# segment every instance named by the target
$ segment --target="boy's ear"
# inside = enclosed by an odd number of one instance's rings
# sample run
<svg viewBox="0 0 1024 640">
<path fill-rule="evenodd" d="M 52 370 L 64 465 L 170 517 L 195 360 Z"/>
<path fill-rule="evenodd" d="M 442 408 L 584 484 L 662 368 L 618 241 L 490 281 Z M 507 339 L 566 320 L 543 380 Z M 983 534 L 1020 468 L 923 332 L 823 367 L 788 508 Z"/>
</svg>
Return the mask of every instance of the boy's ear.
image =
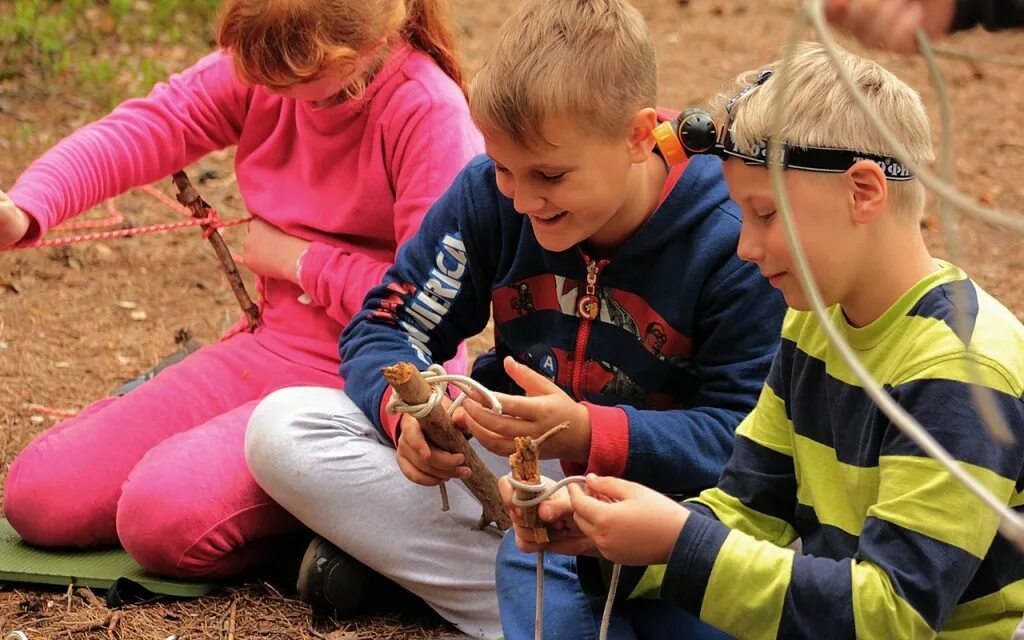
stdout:
<svg viewBox="0 0 1024 640">
<path fill-rule="evenodd" d="M 868 160 L 861 160 L 852 166 L 844 175 L 849 191 L 850 213 L 852 222 L 862 224 L 870 222 L 884 210 L 888 199 L 888 184 L 884 172 L 875 162 Z"/>
<path fill-rule="evenodd" d="M 657 114 L 655 108 L 643 108 L 633 114 L 629 121 L 628 132 L 628 146 L 630 157 L 633 163 L 640 163 L 646 161 L 653 149 L 655 144 L 653 132 L 658 123 Z"/>
</svg>

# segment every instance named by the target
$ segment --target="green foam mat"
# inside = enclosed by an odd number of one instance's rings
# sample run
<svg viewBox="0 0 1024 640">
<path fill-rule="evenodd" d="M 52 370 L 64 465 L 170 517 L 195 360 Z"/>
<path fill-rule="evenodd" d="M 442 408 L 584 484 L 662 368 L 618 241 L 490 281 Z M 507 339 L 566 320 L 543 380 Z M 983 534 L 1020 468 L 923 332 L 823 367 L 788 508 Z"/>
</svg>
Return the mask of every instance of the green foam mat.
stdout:
<svg viewBox="0 0 1024 640">
<path fill-rule="evenodd" d="M 71 583 L 98 589 L 107 589 L 119 578 L 126 578 L 141 585 L 153 593 L 181 597 L 198 597 L 220 588 L 220 584 L 207 582 L 188 582 L 169 579 L 147 573 L 120 548 L 93 550 L 61 549 L 62 550 L 36 548 L 24 543 L 5 518 L 0 518 L 0 581 L 30 583 L 65 586 Z"/>
</svg>

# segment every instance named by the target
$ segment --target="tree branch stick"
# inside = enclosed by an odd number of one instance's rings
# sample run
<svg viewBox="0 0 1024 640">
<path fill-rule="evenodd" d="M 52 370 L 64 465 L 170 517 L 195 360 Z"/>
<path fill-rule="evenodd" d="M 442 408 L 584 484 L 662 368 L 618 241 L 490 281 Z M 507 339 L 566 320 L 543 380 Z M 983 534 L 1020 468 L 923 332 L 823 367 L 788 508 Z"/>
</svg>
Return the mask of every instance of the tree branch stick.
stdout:
<svg viewBox="0 0 1024 640">
<path fill-rule="evenodd" d="M 234 294 L 248 322 L 251 332 L 259 326 L 259 309 L 253 302 L 246 291 L 243 281 L 237 268 L 223 239 L 215 229 L 208 237 L 221 264 L 225 271 Z M 190 210 L 193 217 L 197 219 L 208 218 L 211 214 L 212 208 L 201 197 L 191 183 L 184 171 L 178 171 L 172 175 L 172 179 L 179 192 L 176 197 L 179 202 Z M 204 223 L 199 226 L 207 233 L 211 228 L 209 224 Z"/>
<path fill-rule="evenodd" d="M 465 463 L 472 471 L 471 476 L 462 482 L 483 507 L 482 525 L 492 522 L 503 532 L 511 526 L 510 517 L 501 500 L 497 487 L 497 479 L 486 466 L 464 436 L 453 424 L 445 408 L 438 403 L 426 417 L 419 419 L 425 435 L 433 445 L 451 453 L 461 453 L 465 458 Z M 431 388 L 414 365 L 404 362 L 383 368 L 382 373 L 395 392 L 407 405 L 418 405 L 428 401 L 432 392 Z"/>
<path fill-rule="evenodd" d="M 528 436 L 514 438 L 516 450 L 509 458 L 512 477 L 521 482 L 536 484 L 541 483 L 540 465 L 540 448 L 549 438 L 569 427 L 569 422 L 563 422 L 536 439 Z M 540 518 L 538 514 L 538 505 L 523 508 L 523 514 L 528 526 L 532 528 L 535 540 L 541 543 L 546 543 L 550 541 L 545 523 Z M 515 494 L 516 498 L 527 500 L 540 493 L 516 489 Z"/>
</svg>

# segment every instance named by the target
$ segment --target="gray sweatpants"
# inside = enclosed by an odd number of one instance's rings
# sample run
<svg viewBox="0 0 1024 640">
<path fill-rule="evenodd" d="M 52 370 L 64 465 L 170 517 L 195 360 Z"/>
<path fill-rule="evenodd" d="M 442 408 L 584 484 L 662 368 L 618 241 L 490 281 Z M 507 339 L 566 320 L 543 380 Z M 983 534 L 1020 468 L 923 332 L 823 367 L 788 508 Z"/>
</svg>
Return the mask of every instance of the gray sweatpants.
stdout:
<svg viewBox="0 0 1024 640">
<path fill-rule="evenodd" d="M 260 402 L 251 417 L 246 438 L 246 460 L 258 484 L 273 498 L 307 526 L 378 573 L 388 577 L 420 597 L 438 613 L 469 636 L 492 639 L 501 636 L 495 588 L 494 561 L 501 537 L 493 530 L 476 530 L 482 508 L 458 480 L 447 483 L 451 510 L 441 512 L 439 490 L 413 484 L 399 471 L 394 449 L 343 391 L 317 387 L 294 387 L 276 391 Z M 488 453 L 474 441 L 477 451 L 496 475 L 508 474 L 508 459 Z M 557 461 L 545 461 L 541 471 L 551 478 L 563 477 Z"/>
</svg>

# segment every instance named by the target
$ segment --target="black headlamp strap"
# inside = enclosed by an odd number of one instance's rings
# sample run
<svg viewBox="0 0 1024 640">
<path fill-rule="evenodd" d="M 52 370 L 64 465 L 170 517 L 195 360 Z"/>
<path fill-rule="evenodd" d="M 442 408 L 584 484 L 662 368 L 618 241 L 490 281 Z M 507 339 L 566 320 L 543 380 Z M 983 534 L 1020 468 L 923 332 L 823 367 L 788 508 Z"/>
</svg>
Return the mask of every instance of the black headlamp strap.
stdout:
<svg viewBox="0 0 1024 640">
<path fill-rule="evenodd" d="M 781 149 L 781 157 L 775 159 L 783 168 L 824 173 L 844 173 L 858 162 L 865 160 L 876 162 L 889 181 L 908 181 L 914 178 L 914 174 L 895 158 L 846 149 L 814 147 L 800 147 L 783 145 Z M 759 165 L 768 165 L 768 142 L 756 143 L 751 153 L 742 152 L 733 140 L 727 129 L 724 142 L 716 147 L 720 155 L 742 159 L 746 164 Z"/>
<path fill-rule="evenodd" d="M 659 141 L 656 148 L 668 162 L 679 162 L 683 157 L 706 153 L 724 158 L 733 157 L 741 159 L 747 164 L 767 165 L 769 161 L 768 141 L 764 140 L 757 142 L 749 153 L 741 150 L 732 137 L 731 130 L 736 109 L 742 101 L 762 86 L 774 74 L 770 68 L 760 71 L 755 81 L 744 88 L 726 103 L 726 124 L 719 129 L 708 113 L 698 109 L 689 109 L 680 114 L 673 126 L 662 131 L 656 129 L 655 136 Z M 909 181 L 916 177 L 905 165 L 893 157 L 847 149 L 782 145 L 778 157 L 771 160 L 784 168 L 824 173 L 844 173 L 857 163 L 866 160 L 876 163 L 889 181 Z M 666 149 L 662 149 L 661 144 L 671 145 Z M 672 155 L 664 152 L 671 151 Z"/>
</svg>

